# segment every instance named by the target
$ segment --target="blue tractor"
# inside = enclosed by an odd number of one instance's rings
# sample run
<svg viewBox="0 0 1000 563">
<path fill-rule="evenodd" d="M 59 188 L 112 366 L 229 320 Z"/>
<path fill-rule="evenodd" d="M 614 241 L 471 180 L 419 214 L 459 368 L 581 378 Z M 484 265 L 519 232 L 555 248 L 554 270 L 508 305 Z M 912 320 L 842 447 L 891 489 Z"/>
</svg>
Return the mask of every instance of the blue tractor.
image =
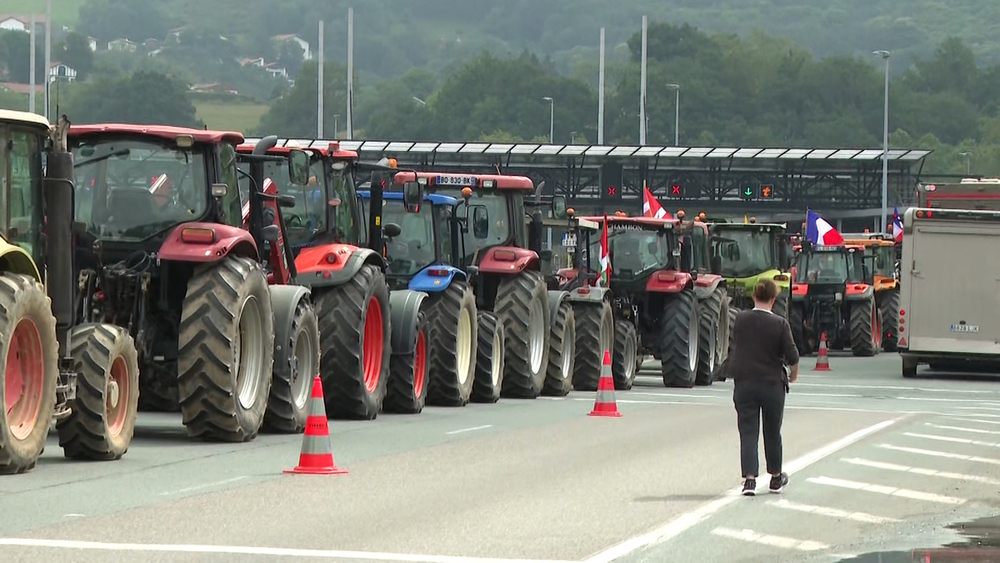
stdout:
<svg viewBox="0 0 1000 563">
<path fill-rule="evenodd" d="M 382 216 L 385 224 L 394 223 L 400 227 L 398 235 L 385 238 L 386 281 L 392 291 L 407 290 L 426 294 L 419 309 L 426 323 L 428 339 L 423 352 L 429 355 L 426 383 L 426 404 L 436 406 L 463 406 L 471 402 L 495 403 L 500 398 L 504 351 L 504 328 L 497 316 L 489 311 L 478 311 L 475 296 L 467 274 L 459 265 L 465 255 L 464 242 L 469 223 L 467 201 L 444 195 L 420 193 L 418 202 L 406 200 L 403 192 L 386 192 L 382 194 Z M 359 190 L 358 195 L 366 209 L 370 202 L 370 192 Z"/>
</svg>

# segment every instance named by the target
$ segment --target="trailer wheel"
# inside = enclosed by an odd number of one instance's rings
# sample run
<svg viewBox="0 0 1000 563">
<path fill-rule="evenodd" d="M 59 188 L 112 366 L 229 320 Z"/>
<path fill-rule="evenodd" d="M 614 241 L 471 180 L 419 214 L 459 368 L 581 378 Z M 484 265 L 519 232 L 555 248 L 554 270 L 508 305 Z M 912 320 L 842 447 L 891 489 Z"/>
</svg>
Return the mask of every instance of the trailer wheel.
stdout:
<svg viewBox="0 0 1000 563">
<path fill-rule="evenodd" d="M 551 328 L 549 340 L 549 356 L 545 382 L 542 394 L 548 396 L 566 396 L 572 388 L 572 379 L 575 361 L 576 322 L 573 308 L 571 303 L 565 300 L 560 302 Z"/>
<path fill-rule="evenodd" d="M 495 403 L 500 399 L 504 369 L 505 343 L 504 325 L 496 315 L 487 311 L 479 311 L 477 316 L 478 320 L 478 345 L 475 378 L 471 400 L 480 403 Z"/>
<path fill-rule="evenodd" d="M 916 357 L 905 355 L 901 355 L 902 378 L 916 378 L 919 361 Z"/>
<path fill-rule="evenodd" d="M 666 299 L 660 325 L 660 346 L 662 379 L 665 387 L 694 387 L 697 369 L 699 344 L 698 342 L 699 326 L 698 303 L 693 290 L 683 290 L 682 292 Z"/>
<path fill-rule="evenodd" d="M 711 296 L 700 304 L 699 326 L 698 361 L 696 380 L 696 385 L 705 386 L 712 384 L 716 365 L 720 363 L 720 354 L 721 345 L 719 338 L 726 331 L 720 330 L 723 322 L 728 322 L 728 318 L 723 321 L 722 312 L 723 300 L 725 296 L 724 290 L 720 288 L 715 290 Z"/>
<path fill-rule="evenodd" d="M 878 347 L 878 310 L 875 305 L 874 297 L 862 302 L 852 303 L 850 311 L 850 343 L 853 355 L 868 357 L 876 355 Z"/>
<path fill-rule="evenodd" d="M 56 336 L 56 324 L 45 288 L 31 277 L 16 274 L 0 273 L 0 353 L 6 358 L 0 393 L 0 474 L 22 473 L 33 468 L 44 447 L 51 423 L 58 375 L 58 360 L 59 348 Z"/>
<path fill-rule="evenodd" d="M 426 404 L 428 393 L 428 375 L 430 368 L 430 348 L 429 325 L 425 312 L 421 311 L 417 314 L 413 354 L 392 354 L 389 363 L 389 374 L 382 412 L 401 414 L 419 414 Z"/>
<path fill-rule="evenodd" d="M 383 404 L 388 376 L 391 347 L 390 339 L 391 331 L 389 293 L 383 274 L 377 267 L 367 264 L 362 266 L 356 275 L 342 286 L 314 290 L 314 297 L 320 322 L 321 360 L 320 368 L 328 417 L 335 418 L 366 420 L 375 419 Z"/>
<path fill-rule="evenodd" d="M 883 349 L 888 352 L 894 352 L 898 350 L 899 313 L 900 303 L 900 298 L 898 287 L 884 293 L 881 304 L 882 319 L 883 325 Z"/>
<path fill-rule="evenodd" d="M 56 424 L 60 444 L 66 457 L 93 460 L 118 460 L 126 453 L 133 437 L 138 408 L 139 378 L 138 355 L 133 338 L 122 328 L 107 324 L 84 324 L 73 328 L 71 340 L 74 344 L 71 352 L 77 379 L 76 398 L 70 401 L 71 415 Z"/>
<path fill-rule="evenodd" d="M 576 354 L 573 378 L 573 388 L 578 391 L 597 391 L 605 352 L 612 352 L 615 342 L 613 313 L 610 302 L 605 300 L 598 303 L 574 303 L 574 312 L 576 319 Z"/>
<path fill-rule="evenodd" d="M 269 432 L 298 433 L 304 430 L 308 416 L 308 406 L 315 376 L 319 374 L 320 356 L 320 348 L 318 320 L 314 306 L 308 299 L 300 299 L 297 303 L 292 322 L 292 329 L 289 334 L 289 342 L 276 343 L 289 349 L 290 365 L 282 366 L 275 365 L 269 399 L 262 428 Z"/>
<path fill-rule="evenodd" d="M 502 384 L 502 396 L 510 398 L 533 399 L 540 395 L 544 382 L 548 360 L 549 315 L 547 287 L 540 273 L 536 271 L 525 271 L 517 275 L 503 278 L 499 285 L 494 309 L 503 321 L 506 339 L 505 346 L 505 371 Z"/>
<path fill-rule="evenodd" d="M 427 393 L 427 403 L 436 406 L 461 407 L 469 403 L 474 383 L 478 341 L 477 312 L 474 293 L 466 282 L 455 280 L 443 291 L 426 299 L 430 341 L 430 370 Z"/>
<path fill-rule="evenodd" d="M 261 428 L 270 390 L 273 367 L 273 314 L 266 277 L 260 265 L 249 258 L 231 256 L 218 263 L 198 269 L 189 282 L 182 308 L 178 347 L 178 385 L 182 419 L 189 436 L 231 442 L 251 441 Z"/>
<path fill-rule="evenodd" d="M 633 386 L 637 374 L 636 361 L 638 339 L 635 327 L 632 323 L 624 321 L 615 322 L 615 336 L 612 357 L 612 372 L 615 390 L 630 390 Z"/>
</svg>

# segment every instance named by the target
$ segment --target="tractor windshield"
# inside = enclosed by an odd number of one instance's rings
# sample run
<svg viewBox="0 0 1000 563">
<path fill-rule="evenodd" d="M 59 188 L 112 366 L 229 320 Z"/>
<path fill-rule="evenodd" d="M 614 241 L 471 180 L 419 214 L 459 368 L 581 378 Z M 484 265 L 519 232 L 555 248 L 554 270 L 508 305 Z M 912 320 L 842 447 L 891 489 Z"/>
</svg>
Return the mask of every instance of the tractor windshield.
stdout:
<svg viewBox="0 0 1000 563">
<path fill-rule="evenodd" d="M 281 208 L 281 212 L 290 244 L 295 248 L 309 243 L 315 235 L 324 232 L 326 227 L 325 199 L 320 181 L 323 177 L 321 160 L 314 162 L 311 167 L 308 185 L 303 186 L 294 184 L 289 181 L 288 167 L 286 163 L 274 161 L 265 163 L 264 176 L 276 184 L 279 195 L 291 196 L 295 198 L 295 206 Z"/>
<path fill-rule="evenodd" d="M 197 149 L 179 149 L 170 142 L 129 139 L 99 139 L 94 142 L 82 141 L 71 148 L 75 159 L 76 191 L 76 220 L 87 224 L 87 232 L 100 239 L 122 241 L 142 241 L 181 223 L 200 219 L 207 213 L 210 194 L 207 186 L 206 157 Z"/>
<path fill-rule="evenodd" d="M 845 284 L 849 277 L 847 254 L 841 252 L 817 252 L 811 253 L 804 252 L 799 255 L 796 263 L 797 273 L 796 282 L 806 284 Z"/>
<path fill-rule="evenodd" d="M 721 274 L 725 277 L 738 278 L 754 276 L 775 267 L 776 263 L 771 236 L 767 233 L 759 231 L 742 229 L 726 230 L 721 234 L 725 238 L 735 241 L 739 252 L 735 255 L 736 259 L 723 257 Z"/>
<path fill-rule="evenodd" d="M 435 245 L 435 229 L 438 223 L 443 223 L 441 229 L 448 225 L 447 221 L 437 221 L 435 217 L 435 205 L 421 205 L 418 212 L 406 212 L 402 200 L 383 200 L 383 224 L 395 223 L 401 227 L 401 234 L 397 237 L 386 240 L 388 274 L 407 277 L 414 275 L 427 266 L 435 262 L 436 258 Z"/>
<path fill-rule="evenodd" d="M 892 246 L 884 246 L 877 245 L 870 247 L 873 253 L 874 265 L 874 274 L 880 276 L 892 278 L 895 274 L 895 248 Z"/>
<path fill-rule="evenodd" d="M 671 250 L 667 239 L 658 231 L 643 230 L 632 228 L 620 229 L 611 224 L 608 237 L 612 277 L 617 279 L 630 280 L 637 279 L 653 271 L 670 267 Z M 599 236 L 594 238 L 591 243 L 590 254 L 591 268 L 600 272 L 601 241 Z"/>
<path fill-rule="evenodd" d="M 478 247 L 481 256 L 483 250 L 508 243 L 514 236 L 509 225 L 510 221 L 507 198 L 504 193 L 494 190 L 473 190 L 473 194 L 469 201 L 469 212 L 470 224 L 474 221 L 482 223 L 482 228 L 469 228 L 464 236 L 465 252 L 464 263 L 471 263 Z M 440 186 L 435 188 L 435 193 L 450 196 L 462 201 L 461 187 L 446 187 Z"/>
</svg>

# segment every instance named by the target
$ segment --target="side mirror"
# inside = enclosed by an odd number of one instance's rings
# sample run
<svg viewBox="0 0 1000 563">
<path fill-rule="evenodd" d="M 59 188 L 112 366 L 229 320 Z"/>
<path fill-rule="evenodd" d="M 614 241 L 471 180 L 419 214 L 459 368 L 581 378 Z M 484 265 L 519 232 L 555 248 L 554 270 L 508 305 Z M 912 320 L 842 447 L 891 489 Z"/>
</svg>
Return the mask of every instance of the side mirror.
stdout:
<svg viewBox="0 0 1000 563">
<path fill-rule="evenodd" d="M 482 205 L 473 206 L 473 232 L 476 239 L 484 239 L 488 238 L 489 232 L 489 214 L 487 208 Z"/>
<path fill-rule="evenodd" d="M 423 200 L 423 185 L 416 181 L 408 181 L 404 183 L 404 207 L 407 213 L 415 213 L 419 212 L 421 204 Z"/>
<path fill-rule="evenodd" d="M 563 219 L 567 217 L 567 204 L 565 196 L 553 196 L 552 209 L 553 218 L 558 219 Z"/>
<path fill-rule="evenodd" d="M 401 226 L 395 223 L 385 223 L 383 229 L 383 233 L 386 238 L 394 238 L 400 236 L 401 232 Z"/>
<path fill-rule="evenodd" d="M 280 233 L 280 228 L 276 225 L 269 225 L 264 227 L 262 233 L 264 240 L 272 244 L 277 243 Z"/>
<path fill-rule="evenodd" d="M 308 184 L 309 178 L 309 156 L 307 152 L 300 150 L 290 150 L 288 160 L 289 180 L 292 184 L 304 186 Z"/>
</svg>

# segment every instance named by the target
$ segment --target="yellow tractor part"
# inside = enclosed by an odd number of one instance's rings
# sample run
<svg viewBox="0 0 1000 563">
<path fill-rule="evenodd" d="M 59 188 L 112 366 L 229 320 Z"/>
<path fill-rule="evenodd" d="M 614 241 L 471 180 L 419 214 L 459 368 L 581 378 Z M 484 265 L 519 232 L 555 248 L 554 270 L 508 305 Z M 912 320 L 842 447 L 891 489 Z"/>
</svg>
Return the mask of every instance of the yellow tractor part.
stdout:
<svg viewBox="0 0 1000 563">
<path fill-rule="evenodd" d="M 41 277 L 38 269 L 35 263 L 27 252 L 20 247 L 9 243 L 0 234 L 0 273 L 7 273 L 20 274 L 30 276 L 36 280 L 41 281 Z"/>
</svg>

